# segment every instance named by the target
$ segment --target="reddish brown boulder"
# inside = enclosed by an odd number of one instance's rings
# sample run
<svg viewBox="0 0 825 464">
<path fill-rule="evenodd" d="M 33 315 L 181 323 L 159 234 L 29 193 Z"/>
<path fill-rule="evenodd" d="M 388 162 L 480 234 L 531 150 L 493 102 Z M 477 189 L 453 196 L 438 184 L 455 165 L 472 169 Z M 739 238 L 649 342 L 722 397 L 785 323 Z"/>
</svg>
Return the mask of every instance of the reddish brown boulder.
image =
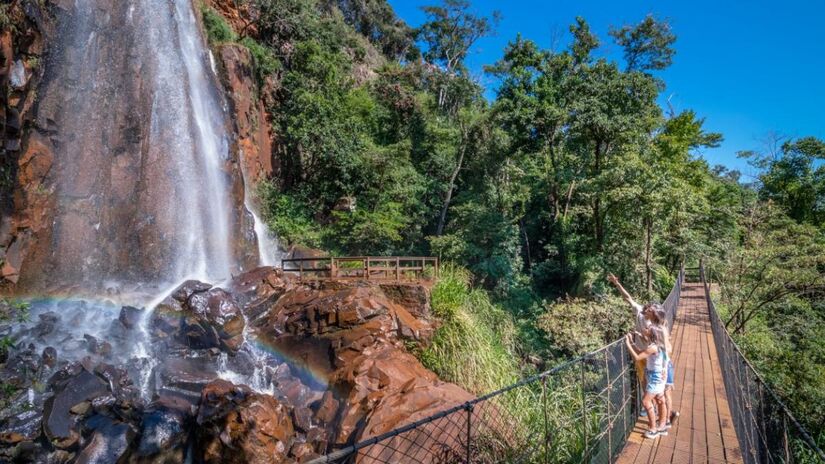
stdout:
<svg viewBox="0 0 825 464">
<path fill-rule="evenodd" d="M 219 288 L 212 288 L 206 291 L 194 293 L 183 306 L 186 316 L 184 320 L 184 333 L 190 345 L 196 348 L 222 347 L 235 352 L 243 342 L 243 331 L 245 322 L 240 308 L 229 293 Z"/>
<path fill-rule="evenodd" d="M 292 446 L 294 430 L 288 409 L 271 396 L 255 393 L 244 386 L 239 386 L 223 380 L 217 380 L 207 385 L 202 392 L 201 405 L 197 419 L 198 428 L 195 449 L 201 454 L 200 458 L 206 463 L 277 463 L 286 461 L 286 457 Z"/>
</svg>

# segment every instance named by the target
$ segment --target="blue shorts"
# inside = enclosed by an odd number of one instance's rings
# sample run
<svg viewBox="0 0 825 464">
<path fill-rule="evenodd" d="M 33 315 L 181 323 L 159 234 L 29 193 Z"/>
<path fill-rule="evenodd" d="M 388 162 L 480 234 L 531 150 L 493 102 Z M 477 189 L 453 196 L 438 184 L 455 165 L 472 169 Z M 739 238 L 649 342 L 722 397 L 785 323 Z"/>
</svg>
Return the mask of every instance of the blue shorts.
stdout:
<svg viewBox="0 0 825 464">
<path fill-rule="evenodd" d="M 664 379 L 661 371 L 652 371 L 648 370 L 646 373 L 647 381 L 646 392 L 657 396 L 663 394 L 665 389 L 665 379 Z"/>
<path fill-rule="evenodd" d="M 673 363 L 669 361 L 668 363 L 666 385 L 672 387 L 674 384 L 674 368 Z"/>
</svg>

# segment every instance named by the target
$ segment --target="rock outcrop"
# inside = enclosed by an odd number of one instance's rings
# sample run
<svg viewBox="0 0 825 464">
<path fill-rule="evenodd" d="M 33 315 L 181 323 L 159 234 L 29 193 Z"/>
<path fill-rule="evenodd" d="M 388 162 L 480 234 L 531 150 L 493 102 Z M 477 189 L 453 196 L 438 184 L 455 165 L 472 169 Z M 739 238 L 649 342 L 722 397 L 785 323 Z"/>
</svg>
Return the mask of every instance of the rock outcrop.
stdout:
<svg viewBox="0 0 825 464">
<path fill-rule="evenodd" d="M 43 312 L 24 334 L 37 340 L 60 337 L 62 354 L 50 346 L 40 351 L 33 346 L 11 351 L 0 373 L 23 395 L 36 384 L 46 385 L 44 394 L 28 410 L 4 411 L 0 417 L 0 459 L 46 460 L 45 455 L 78 462 L 184 462 L 304 462 L 338 448 L 372 437 L 472 399 L 469 393 L 455 385 L 443 382 L 406 350 L 409 345 L 427 345 L 432 334 L 427 289 L 413 284 L 335 281 L 302 282 L 284 275 L 281 270 L 263 267 L 236 276 L 224 289 L 196 281 L 185 281 L 160 304 L 148 320 L 148 336 L 158 363 L 148 367 L 129 359 L 130 373 L 109 363 L 124 356 L 121 347 L 140 332 L 146 312 L 135 307 L 124 307 L 111 320 L 111 329 L 72 340 L 61 313 Z M 441 453 L 461 446 L 449 440 L 460 433 L 445 433 L 443 439 L 433 440 L 434 431 L 424 427 L 390 444 L 397 451 L 413 445 L 409 438 L 417 434 Z M 357 462 L 375 462 L 379 448 L 362 450 Z M 132 380 L 145 378 L 137 373 L 141 368 L 150 374 L 141 391 Z M 85 305 L 64 304 L 62 310 L 89 310 Z M 72 353 L 82 358 L 79 362 L 67 362 Z M 278 354 L 262 358 L 255 350 Z"/>
</svg>

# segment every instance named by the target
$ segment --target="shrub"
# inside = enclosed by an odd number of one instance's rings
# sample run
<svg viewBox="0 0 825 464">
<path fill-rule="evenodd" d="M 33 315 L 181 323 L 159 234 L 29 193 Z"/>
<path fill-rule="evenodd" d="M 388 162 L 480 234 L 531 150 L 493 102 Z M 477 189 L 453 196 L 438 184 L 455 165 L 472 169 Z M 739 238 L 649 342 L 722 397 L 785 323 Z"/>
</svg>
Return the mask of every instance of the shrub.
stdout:
<svg viewBox="0 0 825 464">
<path fill-rule="evenodd" d="M 563 356 L 577 355 L 594 350 L 617 339 L 630 330 L 632 321 L 632 313 L 630 307 L 624 302 L 617 298 L 608 298 L 601 300 L 589 300 L 577 298 L 562 299 L 546 305 L 546 312 L 539 317 L 537 324 L 546 334 L 553 349 Z"/>
<path fill-rule="evenodd" d="M 479 289 L 471 289 L 469 285 L 470 275 L 467 270 L 446 262 L 442 267 L 439 281 L 432 290 L 432 305 L 434 314 L 441 318 L 442 324 L 437 330 L 430 346 L 419 355 L 425 366 L 437 373 L 442 379 L 453 382 L 476 394 L 480 394 L 492 391 L 517 381 L 522 374 L 516 354 L 515 339 L 516 331 L 512 320 L 508 313 L 492 303 L 486 292 Z"/>
<path fill-rule="evenodd" d="M 253 58 L 256 77 L 261 85 L 266 77 L 274 74 L 282 68 L 281 64 L 277 57 L 273 54 L 271 50 L 249 37 L 245 37 L 239 42 L 249 50 Z"/>
<path fill-rule="evenodd" d="M 204 4 L 201 8 L 201 12 L 203 19 L 203 23 L 209 43 L 213 45 L 228 42 L 234 41 L 236 37 L 235 33 L 230 26 L 220 14 L 210 7 Z"/>
<path fill-rule="evenodd" d="M 270 230 L 276 234 L 281 242 L 287 245 L 300 245 L 317 248 L 321 246 L 321 238 L 320 227 L 313 221 L 311 212 L 306 204 L 299 197 L 279 192 L 276 186 L 270 182 L 259 183 L 259 195 L 262 202 L 264 219 Z"/>
</svg>

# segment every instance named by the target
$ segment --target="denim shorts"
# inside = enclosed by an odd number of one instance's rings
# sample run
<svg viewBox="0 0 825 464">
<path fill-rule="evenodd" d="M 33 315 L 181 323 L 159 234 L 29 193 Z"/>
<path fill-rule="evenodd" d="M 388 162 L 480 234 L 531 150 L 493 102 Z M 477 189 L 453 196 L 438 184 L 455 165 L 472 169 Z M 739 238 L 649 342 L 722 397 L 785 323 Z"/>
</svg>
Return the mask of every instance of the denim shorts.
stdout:
<svg viewBox="0 0 825 464">
<path fill-rule="evenodd" d="M 673 386 L 674 384 L 674 367 L 671 361 L 668 362 L 667 372 L 667 376 L 666 385 L 669 386 Z"/>
<path fill-rule="evenodd" d="M 652 371 L 648 370 L 646 373 L 647 381 L 646 392 L 655 395 L 660 395 L 664 393 L 665 385 L 665 381 L 664 377 L 660 371 Z"/>
</svg>

